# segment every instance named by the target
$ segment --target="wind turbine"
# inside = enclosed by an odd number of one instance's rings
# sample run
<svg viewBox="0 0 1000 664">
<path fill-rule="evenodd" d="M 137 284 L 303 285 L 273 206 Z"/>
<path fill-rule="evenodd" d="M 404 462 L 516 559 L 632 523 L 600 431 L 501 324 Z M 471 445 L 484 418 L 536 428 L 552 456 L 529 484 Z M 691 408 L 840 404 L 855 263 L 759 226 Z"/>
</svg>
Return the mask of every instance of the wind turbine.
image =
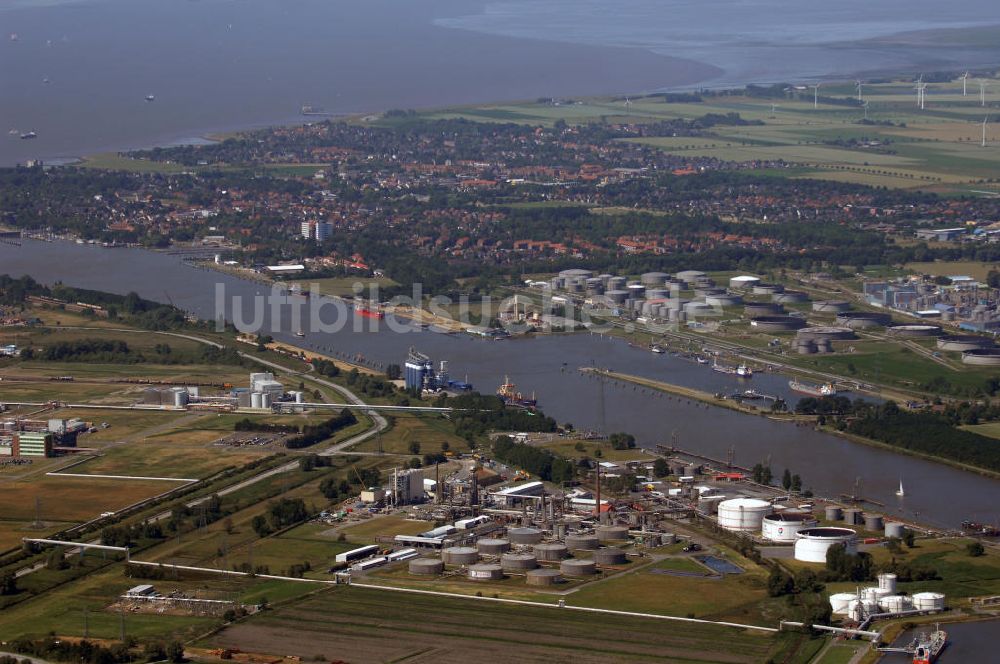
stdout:
<svg viewBox="0 0 1000 664">
<path fill-rule="evenodd" d="M 969 72 L 967 71 L 961 76 L 963 83 L 963 96 L 967 96 L 967 79 L 968 81 Z"/>
<path fill-rule="evenodd" d="M 980 92 L 981 106 L 985 107 L 985 89 L 986 85 L 985 81 L 980 80 L 979 83 L 980 88 Z"/>
<path fill-rule="evenodd" d="M 814 89 L 814 109 L 818 109 L 818 90 L 821 84 L 817 83 L 812 86 Z"/>
<path fill-rule="evenodd" d="M 771 105 L 771 113 L 770 117 L 773 118 L 775 117 L 776 107 L 777 109 L 777 104 L 773 103 Z"/>
<path fill-rule="evenodd" d="M 856 85 L 858 96 L 858 101 L 861 102 L 863 101 L 862 91 L 862 87 L 863 83 L 860 79 L 856 81 Z"/>
<path fill-rule="evenodd" d="M 632 103 L 629 97 L 626 97 L 625 102 L 626 112 L 630 112 L 631 107 Z"/>
<path fill-rule="evenodd" d="M 989 116 L 987 115 L 984 119 L 982 126 L 982 141 L 981 146 L 986 148 L 986 129 L 988 121 Z"/>
<path fill-rule="evenodd" d="M 866 120 L 868 119 L 869 101 L 865 100 L 862 105 L 863 105 L 864 113 L 864 119 Z"/>
</svg>

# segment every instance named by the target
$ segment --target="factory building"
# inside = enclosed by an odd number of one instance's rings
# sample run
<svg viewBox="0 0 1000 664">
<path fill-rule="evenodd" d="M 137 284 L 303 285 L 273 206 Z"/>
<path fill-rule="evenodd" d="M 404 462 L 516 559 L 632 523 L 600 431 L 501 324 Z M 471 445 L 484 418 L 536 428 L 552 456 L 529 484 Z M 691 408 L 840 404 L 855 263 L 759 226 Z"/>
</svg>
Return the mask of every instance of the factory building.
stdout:
<svg viewBox="0 0 1000 664">
<path fill-rule="evenodd" d="M 532 500 L 543 495 L 544 491 L 544 484 L 540 481 L 533 481 L 509 487 L 492 494 L 497 506 L 502 508 L 509 507 L 519 507 L 526 500 Z"/>
<path fill-rule="evenodd" d="M 423 475 L 420 470 L 411 469 L 403 471 L 394 471 L 392 478 L 392 494 L 396 504 L 409 504 L 417 502 L 422 502 L 424 498 L 424 490 Z"/>
<path fill-rule="evenodd" d="M 420 391 L 435 391 L 447 389 L 466 391 L 471 390 L 472 386 L 468 382 L 452 380 L 448 371 L 448 361 L 440 361 L 439 370 L 435 373 L 432 360 L 426 355 L 417 351 L 411 347 L 404 365 L 404 382 L 406 389 L 412 389 Z"/>
<path fill-rule="evenodd" d="M 46 432 L 18 432 L 13 435 L 12 456 L 29 457 L 47 457 L 52 455 L 52 435 Z"/>
</svg>

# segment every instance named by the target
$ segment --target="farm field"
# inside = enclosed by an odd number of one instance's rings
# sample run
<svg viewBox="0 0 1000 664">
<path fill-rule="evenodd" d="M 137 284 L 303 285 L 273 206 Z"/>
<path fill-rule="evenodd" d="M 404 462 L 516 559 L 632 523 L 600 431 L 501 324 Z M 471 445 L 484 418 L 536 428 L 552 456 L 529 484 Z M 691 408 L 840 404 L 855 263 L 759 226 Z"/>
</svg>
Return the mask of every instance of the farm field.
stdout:
<svg viewBox="0 0 1000 664">
<path fill-rule="evenodd" d="M 1000 268 L 1000 264 L 975 261 L 934 261 L 936 262 L 911 263 L 905 264 L 905 268 L 921 274 L 928 274 L 936 276 L 969 276 L 982 282 L 986 281 L 989 272 Z"/>
<path fill-rule="evenodd" d="M 765 661 L 782 638 L 727 628 L 699 625 L 678 626 L 649 619 L 628 618 L 627 622 L 605 616 L 543 608 L 511 607 L 470 600 L 420 596 L 339 586 L 225 629 L 205 641 L 206 646 L 236 648 L 256 652 L 272 652 L 277 641 L 289 653 L 308 658 L 319 652 L 353 662 L 398 661 L 431 653 L 436 662 L 509 661 L 514 653 L 518 662 L 546 662 L 572 660 L 579 663 L 619 661 L 713 662 Z"/>
<path fill-rule="evenodd" d="M 712 124 L 695 136 L 657 136 L 626 139 L 651 145 L 676 155 L 737 161 L 768 161 L 779 164 L 775 172 L 791 177 L 807 177 L 901 188 L 919 188 L 950 192 L 998 191 L 994 180 L 1000 158 L 996 150 L 987 149 L 1000 143 L 1000 127 L 993 123 L 986 123 L 986 149 L 982 145 L 982 119 L 1000 104 L 997 80 L 986 80 L 985 109 L 977 92 L 962 96 L 960 81 L 928 83 L 924 109 L 917 107 L 913 81 L 865 83 L 862 94 L 868 105 L 866 114 L 853 84 L 825 83 L 814 106 L 812 89 L 786 90 L 784 94 L 755 96 L 735 94 L 703 97 L 702 101 L 669 102 L 657 96 L 631 98 L 627 107 L 624 98 L 599 98 L 553 104 L 534 102 L 444 109 L 424 115 L 434 118 L 464 118 L 472 120 L 550 125 L 561 119 L 571 124 L 603 121 L 636 125 L 675 119 L 695 120 L 707 115 L 738 113 L 743 122 Z M 397 121 L 382 119 L 386 125 Z"/>
<path fill-rule="evenodd" d="M 103 512 L 116 510 L 175 488 L 177 483 L 130 480 L 117 480 L 45 476 L 33 478 L 29 481 L 16 481 L 0 485 L 0 495 L 5 506 L 5 517 L 17 520 L 34 520 L 36 513 L 36 498 L 38 501 L 38 514 L 43 522 L 82 522 L 96 517 Z"/>
<path fill-rule="evenodd" d="M 457 453 L 470 450 L 467 440 L 454 434 L 448 421 L 433 415 L 394 414 L 389 418 L 393 426 L 381 435 L 381 444 L 383 452 L 395 454 L 412 454 L 418 457 L 428 453 L 438 453 L 442 451 L 441 443 L 448 442 L 448 449 Z M 376 437 L 372 437 L 358 445 L 354 450 L 368 452 L 376 451 L 379 443 Z M 411 443 L 420 443 L 419 453 L 410 452 Z"/>
</svg>

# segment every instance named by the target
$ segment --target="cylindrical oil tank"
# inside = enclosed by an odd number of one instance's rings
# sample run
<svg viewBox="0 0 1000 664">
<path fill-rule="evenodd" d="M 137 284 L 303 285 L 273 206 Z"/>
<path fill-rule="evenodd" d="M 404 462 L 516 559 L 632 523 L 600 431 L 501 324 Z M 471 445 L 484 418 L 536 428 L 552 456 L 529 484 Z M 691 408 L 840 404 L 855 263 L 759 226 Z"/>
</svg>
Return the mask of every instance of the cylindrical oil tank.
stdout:
<svg viewBox="0 0 1000 664">
<path fill-rule="evenodd" d="M 861 622 L 865 617 L 880 611 L 878 606 L 873 600 L 856 599 L 849 602 L 847 614 L 853 621 Z"/>
<path fill-rule="evenodd" d="M 510 540 L 502 539 L 490 539 L 481 539 L 476 542 L 476 547 L 479 553 L 485 555 L 499 555 L 509 551 L 511 544 Z"/>
<path fill-rule="evenodd" d="M 844 593 L 837 593 L 830 596 L 830 602 L 833 614 L 847 614 L 850 602 L 857 599 L 857 595 L 854 593 L 842 592 Z"/>
<path fill-rule="evenodd" d="M 883 611 L 889 613 L 898 613 L 910 610 L 914 607 L 910 597 L 901 595 L 886 595 L 880 599 L 880 606 Z"/>
<path fill-rule="evenodd" d="M 717 295 L 709 295 L 705 296 L 705 303 L 713 307 L 731 307 L 740 305 L 743 301 L 741 296 L 730 294 L 721 294 Z"/>
<path fill-rule="evenodd" d="M 599 540 L 597 536 L 593 535 L 567 535 L 565 539 L 565 544 L 569 550 L 593 550 L 599 548 Z"/>
<path fill-rule="evenodd" d="M 856 329 L 865 329 L 887 325 L 891 323 L 891 314 L 872 312 L 855 312 L 845 311 L 837 314 L 836 319 L 836 324 Z"/>
<path fill-rule="evenodd" d="M 840 313 L 848 311 L 851 309 L 851 303 L 847 301 L 831 300 L 814 301 L 812 305 L 812 310 L 819 313 Z"/>
<path fill-rule="evenodd" d="M 662 272 L 649 272 L 641 275 L 640 279 L 641 283 L 648 286 L 659 286 L 665 283 L 665 281 L 672 275 Z"/>
<path fill-rule="evenodd" d="M 882 598 L 892 593 L 879 587 L 874 586 L 865 588 L 862 591 L 862 598 L 873 601 L 875 604 L 880 605 Z"/>
<path fill-rule="evenodd" d="M 503 569 L 500 565 L 494 564 L 475 564 L 468 567 L 468 579 L 473 580 L 480 581 L 499 580 L 503 578 Z"/>
<path fill-rule="evenodd" d="M 612 302 L 618 304 L 623 304 L 628 299 L 629 295 L 628 291 L 617 289 L 605 290 L 605 296 Z"/>
<path fill-rule="evenodd" d="M 885 536 L 888 538 L 897 538 L 901 539 L 905 536 L 906 530 L 905 524 L 898 522 L 889 522 L 885 524 Z"/>
<path fill-rule="evenodd" d="M 772 512 L 772 505 L 766 501 L 750 498 L 737 498 L 720 502 L 718 508 L 718 523 L 723 528 L 734 531 L 759 531 L 762 527 L 763 517 Z"/>
<path fill-rule="evenodd" d="M 713 306 L 705 302 L 692 301 L 683 306 L 683 310 L 690 319 L 713 314 L 715 310 Z"/>
<path fill-rule="evenodd" d="M 557 570 L 545 568 L 527 570 L 525 575 L 527 585 L 540 586 L 549 586 L 554 585 L 562 581 L 562 574 Z"/>
<path fill-rule="evenodd" d="M 610 289 L 617 289 L 624 290 L 624 289 L 628 280 L 624 277 L 618 276 L 614 276 L 608 279 L 607 288 Z"/>
<path fill-rule="evenodd" d="M 942 332 L 942 328 L 938 325 L 918 324 L 908 324 L 906 325 L 897 325 L 887 328 L 886 333 L 888 336 L 908 338 L 939 336 Z"/>
<path fill-rule="evenodd" d="M 897 575 L 892 573 L 882 573 L 877 576 L 878 583 L 880 588 L 888 592 L 888 594 L 894 594 L 897 590 Z"/>
<path fill-rule="evenodd" d="M 780 304 L 773 303 L 747 302 L 744 305 L 744 311 L 745 315 L 753 317 L 760 316 L 779 315 L 784 313 L 784 307 Z"/>
<path fill-rule="evenodd" d="M 825 509 L 825 519 L 828 521 L 839 521 L 843 519 L 843 511 L 840 507 L 832 505 L 828 505 Z"/>
<path fill-rule="evenodd" d="M 663 533 L 661 536 L 661 541 L 663 545 L 669 545 L 674 544 L 677 540 L 675 533 Z"/>
<path fill-rule="evenodd" d="M 783 285 L 772 283 L 764 283 L 762 282 L 752 286 L 752 293 L 760 295 L 772 295 L 776 293 L 782 293 L 784 289 Z"/>
<path fill-rule="evenodd" d="M 511 571 L 522 571 L 536 568 L 538 564 L 536 556 L 532 554 L 512 553 L 505 553 L 501 558 L 501 565 L 504 570 Z"/>
<path fill-rule="evenodd" d="M 799 330 L 805 327 L 807 323 L 805 319 L 793 316 L 779 315 L 764 315 L 751 318 L 750 325 L 755 331 L 764 332 L 785 332 Z"/>
<path fill-rule="evenodd" d="M 557 561 L 566 558 L 568 554 L 568 547 L 564 544 L 556 542 L 536 544 L 533 549 L 534 553 L 538 560 L 549 561 Z"/>
<path fill-rule="evenodd" d="M 569 559 L 561 561 L 560 570 L 563 575 L 576 577 L 592 575 L 596 573 L 596 565 L 592 560 L 578 559 Z"/>
<path fill-rule="evenodd" d="M 922 611 L 939 611 L 944 609 L 945 603 L 945 596 L 937 592 L 922 592 L 912 595 L 913 608 Z"/>
<path fill-rule="evenodd" d="M 258 409 L 263 408 L 262 404 L 263 398 L 263 393 L 253 392 L 251 395 L 251 408 Z"/>
<path fill-rule="evenodd" d="M 704 278 L 707 276 L 704 272 L 693 270 L 678 271 L 674 276 L 675 278 L 686 283 L 694 283 L 696 280 Z"/>
<path fill-rule="evenodd" d="M 599 565 L 617 565 L 624 564 L 626 560 L 625 552 L 620 549 L 612 547 L 598 549 L 593 552 L 592 560 Z"/>
<path fill-rule="evenodd" d="M 865 530 L 873 532 L 879 532 L 883 530 L 884 526 L 883 518 L 881 515 L 871 514 L 866 514 L 864 522 L 865 524 Z"/>
<path fill-rule="evenodd" d="M 823 339 L 832 340 L 842 340 L 855 339 L 856 335 L 853 329 L 847 327 L 837 326 L 814 326 L 801 329 L 796 334 L 796 339 L 819 340 Z"/>
<path fill-rule="evenodd" d="M 808 295 L 804 292 L 800 291 L 786 290 L 786 291 L 772 294 L 772 302 L 787 304 L 788 303 L 801 303 L 809 301 Z"/>
<path fill-rule="evenodd" d="M 825 563 L 828 550 L 835 545 L 840 544 L 844 545 L 848 554 L 853 555 L 857 553 L 857 536 L 854 531 L 846 528 L 826 527 L 819 527 L 800 531 L 797 535 L 797 539 L 794 546 L 794 559 L 805 562 Z"/>
<path fill-rule="evenodd" d="M 669 299 L 670 295 L 670 291 L 664 288 L 647 288 L 645 295 L 647 300 Z"/>
<path fill-rule="evenodd" d="M 514 544 L 524 545 L 527 544 L 534 544 L 540 542 L 542 538 L 542 531 L 536 528 L 527 527 L 509 529 L 507 533 L 509 540 Z"/>
<path fill-rule="evenodd" d="M 1000 366 L 1000 349 L 994 348 L 983 348 L 964 351 L 962 354 L 962 360 L 963 364 L 978 366 Z"/>
<path fill-rule="evenodd" d="M 862 510 L 854 508 L 850 508 L 843 511 L 843 518 L 844 522 L 850 525 L 858 525 L 863 523 L 863 514 Z"/>
<path fill-rule="evenodd" d="M 437 575 L 442 573 L 444 569 L 444 561 L 434 558 L 415 558 L 409 562 L 408 570 L 410 574 L 425 575 Z"/>
<path fill-rule="evenodd" d="M 764 517 L 762 523 L 762 535 L 764 539 L 775 542 L 795 542 L 796 534 L 802 530 L 816 526 L 818 523 L 811 513 L 788 510 L 770 514 Z"/>
<path fill-rule="evenodd" d="M 476 548 L 470 547 L 464 547 L 463 546 L 446 548 L 442 550 L 442 559 L 446 564 L 455 565 L 467 565 L 475 563 L 479 560 L 479 554 Z"/>
<path fill-rule="evenodd" d="M 736 290 L 744 290 L 752 288 L 756 284 L 760 283 L 760 279 L 757 277 L 747 275 L 743 275 L 730 278 L 729 283 L 729 287 Z"/>
<path fill-rule="evenodd" d="M 270 393 L 263 393 L 261 396 L 261 407 L 265 409 L 272 407 L 273 398 Z"/>
<path fill-rule="evenodd" d="M 991 348 L 995 345 L 992 340 L 986 337 L 973 335 L 946 335 L 938 338 L 936 343 L 938 350 L 953 351 L 965 351 L 986 348 Z"/>
<path fill-rule="evenodd" d="M 601 526 L 596 529 L 598 539 L 602 542 L 609 541 L 620 541 L 629 539 L 628 528 L 624 526 Z"/>
</svg>

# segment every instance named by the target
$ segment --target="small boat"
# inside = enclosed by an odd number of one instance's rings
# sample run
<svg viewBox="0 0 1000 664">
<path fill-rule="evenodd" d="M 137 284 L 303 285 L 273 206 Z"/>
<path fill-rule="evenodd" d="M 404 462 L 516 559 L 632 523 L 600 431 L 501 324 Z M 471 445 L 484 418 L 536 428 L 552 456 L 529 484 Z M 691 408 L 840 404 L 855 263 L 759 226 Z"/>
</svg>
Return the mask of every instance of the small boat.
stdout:
<svg viewBox="0 0 1000 664">
<path fill-rule="evenodd" d="M 303 338 L 307 335 L 301 330 L 300 330 L 295 333 L 295 335 L 298 337 Z"/>
<path fill-rule="evenodd" d="M 753 372 L 751 368 L 745 364 L 742 363 L 736 368 L 735 373 L 738 377 L 747 378 L 753 378 Z"/>
<path fill-rule="evenodd" d="M 900 477 L 899 488 L 895 491 L 896 496 L 902 497 L 905 496 L 905 493 L 902 481 Z"/>
<path fill-rule="evenodd" d="M 20 137 L 22 140 L 26 140 L 33 139 L 37 138 L 37 133 L 33 131 L 29 131 L 21 134 Z"/>
<path fill-rule="evenodd" d="M 659 354 L 663 354 L 666 352 L 664 348 L 657 344 L 652 344 L 649 348 L 652 353 Z"/>
<path fill-rule="evenodd" d="M 709 364 L 709 360 L 706 357 L 698 355 L 696 358 L 697 363 L 700 364 L 705 365 Z"/>
<path fill-rule="evenodd" d="M 151 94 L 150 95 L 146 95 L 144 99 L 145 99 L 146 102 L 151 102 L 155 100 L 155 96 Z"/>
<path fill-rule="evenodd" d="M 19 36 L 17 32 L 13 32 L 9 34 L 9 37 L 10 41 L 15 41 L 15 42 L 19 40 Z"/>
</svg>

